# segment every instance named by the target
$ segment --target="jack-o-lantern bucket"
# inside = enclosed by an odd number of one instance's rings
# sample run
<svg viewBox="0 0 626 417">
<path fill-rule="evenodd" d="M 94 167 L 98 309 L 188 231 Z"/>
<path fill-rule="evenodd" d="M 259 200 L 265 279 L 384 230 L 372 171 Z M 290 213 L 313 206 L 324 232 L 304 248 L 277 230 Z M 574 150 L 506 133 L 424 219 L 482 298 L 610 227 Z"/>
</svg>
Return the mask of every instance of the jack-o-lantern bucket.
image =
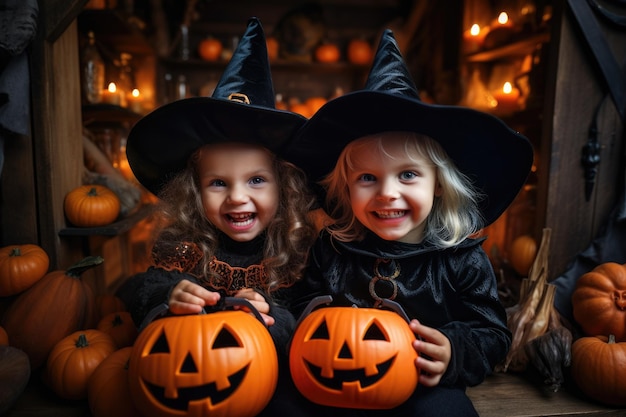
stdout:
<svg viewBox="0 0 626 417">
<path fill-rule="evenodd" d="M 312 311 L 319 303 L 330 303 L 333 299 L 327 295 L 312 300 L 300 319 L 290 345 L 290 369 L 293 380 L 299 391 L 311 401 L 322 405 L 347 408 L 378 409 L 387 409 L 395 407 L 407 400 L 417 387 L 419 371 L 414 364 L 418 356 L 412 345 L 415 335 L 410 329 L 404 312 L 397 303 L 385 301 L 384 305 L 391 307 L 396 311 L 374 308 L 338 307 L 325 307 Z"/>
<path fill-rule="evenodd" d="M 241 310 L 227 310 L 197 315 L 171 316 L 152 321 L 143 328 L 133 346 L 129 364 L 129 386 L 135 406 L 146 416 L 163 417 L 179 416 L 192 417 L 244 417 L 257 415 L 269 402 L 275 390 L 278 377 L 278 364 L 277 355 L 273 341 L 259 314 L 247 300 L 227 298 L 226 304 L 243 304 L 256 314 L 257 318 Z"/>
</svg>

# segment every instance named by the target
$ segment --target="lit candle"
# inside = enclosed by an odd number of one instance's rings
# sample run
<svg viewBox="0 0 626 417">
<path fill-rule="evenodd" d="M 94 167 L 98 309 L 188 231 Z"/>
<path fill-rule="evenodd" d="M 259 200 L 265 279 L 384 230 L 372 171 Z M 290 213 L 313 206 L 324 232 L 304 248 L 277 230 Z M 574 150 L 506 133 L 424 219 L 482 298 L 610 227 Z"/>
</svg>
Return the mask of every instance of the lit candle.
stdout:
<svg viewBox="0 0 626 417">
<path fill-rule="evenodd" d="M 497 102 L 497 110 L 503 112 L 511 112 L 516 110 L 520 107 L 518 101 L 520 96 L 520 92 L 517 88 L 513 87 L 511 83 L 507 81 L 504 84 L 502 88 L 494 92 L 493 96 Z"/>
<path fill-rule="evenodd" d="M 508 15 L 505 11 L 501 11 L 493 24 L 494 28 L 498 27 L 505 28 L 509 28 L 513 27 L 513 24 Z"/>
<path fill-rule="evenodd" d="M 470 29 L 464 32 L 463 36 L 464 46 L 464 53 L 472 53 L 477 51 L 481 49 L 483 45 L 484 40 L 490 28 L 482 28 L 477 24 L 473 24 Z"/>
<path fill-rule="evenodd" d="M 102 101 L 105 103 L 115 105 L 120 105 L 120 95 L 114 82 L 110 82 L 108 88 L 103 91 Z"/>
<path fill-rule="evenodd" d="M 128 108 L 132 111 L 136 113 L 143 113 L 143 99 L 138 89 L 134 88 L 127 98 Z"/>
</svg>

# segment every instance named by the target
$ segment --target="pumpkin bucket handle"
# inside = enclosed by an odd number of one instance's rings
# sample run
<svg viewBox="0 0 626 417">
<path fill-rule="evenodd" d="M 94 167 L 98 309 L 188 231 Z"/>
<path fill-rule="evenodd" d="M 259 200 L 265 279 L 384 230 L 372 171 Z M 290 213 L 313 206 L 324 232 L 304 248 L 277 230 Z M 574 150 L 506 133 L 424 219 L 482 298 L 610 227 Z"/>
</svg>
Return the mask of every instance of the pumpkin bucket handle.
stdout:
<svg viewBox="0 0 626 417">
<path fill-rule="evenodd" d="M 234 297 L 224 297 L 224 306 L 239 306 L 248 308 L 259 321 L 266 327 L 265 322 L 259 312 L 247 299 Z"/>
<path fill-rule="evenodd" d="M 331 295 L 323 295 L 315 297 L 311 300 L 301 314 L 296 324 L 296 328 L 300 324 L 305 317 L 309 315 L 312 311 L 318 307 L 323 304 L 328 305 L 332 303 L 333 299 Z M 391 310 L 399 315 L 409 324 L 410 320 L 408 316 L 400 304 L 394 301 L 387 299 L 383 299 L 381 302 L 381 306 L 390 310 Z"/>
<path fill-rule="evenodd" d="M 400 304 L 392 300 L 387 299 L 383 299 L 381 302 L 382 307 L 388 308 L 389 309 L 393 311 L 399 315 L 409 324 L 410 320 L 408 316 Z"/>
<path fill-rule="evenodd" d="M 312 311 L 318 307 L 323 304 L 328 305 L 332 303 L 333 299 L 331 295 L 323 295 L 321 296 L 316 296 L 308 303 L 306 307 L 302 312 L 297 322 L 295 327 L 297 328 L 304 318 L 309 315 Z"/>
<path fill-rule="evenodd" d="M 264 320 L 256 308 L 247 300 L 243 298 L 231 297 L 225 297 L 222 303 L 219 304 L 221 311 L 226 307 L 232 307 L 236 306 L 245 307 L 266 327 Z M 167 303 L 163 303 L 149 311 L 139 327 L 138 331 L 140 332 L 153 321 L 161 317 L 166 315 L 169 310 L 169 306 Z M 200 314 L 207 314 L 206 310 L 203 308 Z"/>
</svg>

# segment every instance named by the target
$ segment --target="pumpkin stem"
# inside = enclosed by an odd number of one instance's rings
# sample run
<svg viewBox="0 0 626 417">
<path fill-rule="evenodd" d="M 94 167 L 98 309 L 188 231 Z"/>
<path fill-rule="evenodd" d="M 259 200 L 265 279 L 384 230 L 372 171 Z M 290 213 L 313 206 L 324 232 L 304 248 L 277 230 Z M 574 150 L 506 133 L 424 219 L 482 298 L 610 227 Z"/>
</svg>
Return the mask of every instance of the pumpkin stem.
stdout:
<svg viewBox="0 0 626 417">
<path fill-rule="evenodd" d="M 86 335 L 81 333 L 78 337 L 78 338 L 75 345 L 78 348 L 84 348 L 89 346 L 89 344 L 87 340 Z"/>
<path fill-rule="evenodd" d="M 611 334 L 610 333 L 608 340 L 608 344 L 614 344 L 615 342 L 615 335 Z"/>
<path fill-rule="evenodd" d="M 104 259 L 99 256 L 87 256 L 80 261 L 76 263 L 70 267 L 65 271 L 65 275 L 72 277 L 78 278 L 84 272 L 94 267 L 103 263 Z"/>
<path fill-rule="evenodd" d="M 87 194 L 89 196 L 98 196 L 98 192 L 96 188 L 95 187 L 91 187 Z"/>
<path fill-rule="evenodd" d="M 21 256 L 21 249 L 18 247 L 13 247 L 9 256 L 15 257 L 16 256 Z"/>
<path fill-rule="evenodd" d="M 115 327 L 120 326 L 124 324 L 119 314 L 115 314 L 114 318 L 112 322 L 112 326 Z"/>
</svg>

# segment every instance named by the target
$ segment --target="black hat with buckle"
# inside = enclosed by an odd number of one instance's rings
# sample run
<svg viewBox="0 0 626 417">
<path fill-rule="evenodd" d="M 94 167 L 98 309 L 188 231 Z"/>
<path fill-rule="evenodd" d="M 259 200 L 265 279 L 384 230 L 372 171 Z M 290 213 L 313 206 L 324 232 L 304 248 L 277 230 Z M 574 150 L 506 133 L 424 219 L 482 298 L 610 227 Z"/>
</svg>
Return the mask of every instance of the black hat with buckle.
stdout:
<svg viewBox="0 0 626 417">
<path fill-rule="evenodd" d="M 223 73 L 211 97 L 197 97 L 178 100 L 160 107 L 145 116 L 135 124 L 129 133 L 126 150 L 129 163 L 136 178 L 144 187 L 156 195 L 168 180 L 186 167 L 187 161 L 193 152 L 203 145 L 227 142 L 241 142 L 262 145 L 280 157 L 284 157 L 284 151 L 296 132 L 306 120 L 303 116 L 275 108 L 275 97 L 270 70 L 265 35 L 260 22 L 257 18 L 250 18 L 247 28 Z"/>
<path fill-rule="evenodd" d="M 439 142 L 461 172 L 469 177 L 485 198 L 480 203 L 480 209 L 486 226 L 496 220 L 512 202 L 525 182 L 533 163 L 533 149 L 527 138 L 511 129 L 497 117 L 465 107 L 431 104 L 421 101 L 417 90 L 404 61 L 392 32 L 386 29 L 382 36 L 364 89 L 345 94 L 326 103 L 306 122 L 290 146 L 287 158 L 306 172 L 311 182 L 316 184 L 333 170 L 340 154 L 347 144 L 359 138 L 383 132 L 398 131 L 414 132 L 428 136 Z M 325 190 L 318 190 L 324 200 Z"/>
</svg>

